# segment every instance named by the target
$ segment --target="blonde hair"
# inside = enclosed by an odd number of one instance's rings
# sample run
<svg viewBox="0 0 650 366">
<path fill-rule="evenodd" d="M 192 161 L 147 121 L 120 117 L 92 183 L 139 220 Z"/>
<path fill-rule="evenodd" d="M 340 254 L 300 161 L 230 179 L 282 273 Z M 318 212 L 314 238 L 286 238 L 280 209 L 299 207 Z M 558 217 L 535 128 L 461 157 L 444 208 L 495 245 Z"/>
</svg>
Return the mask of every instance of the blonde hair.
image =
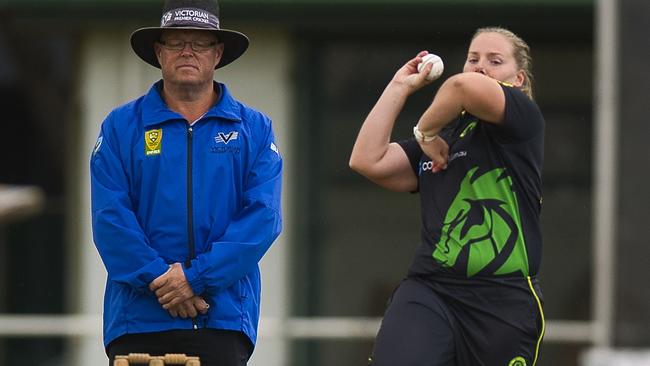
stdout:
<svg viewBox="0 0 650 366">
<path fill-rule="evenodd" d="M 479 35 L 485 33 L 496 33 L 504 36 L 511 41 L 513 48 L 513 55 L 519 69 L 523 71 L 525 75 L 525 79 L 521 89 L 532 101 L 534 99 L 533 86 L 534 79 L 532 73 L 532 58 L 530 54 L 530 48 L 524 40 L 511 31 L 501 27 L 485 27 L 477 29 L 471 40 L 474 40 Z"/>
</svg>

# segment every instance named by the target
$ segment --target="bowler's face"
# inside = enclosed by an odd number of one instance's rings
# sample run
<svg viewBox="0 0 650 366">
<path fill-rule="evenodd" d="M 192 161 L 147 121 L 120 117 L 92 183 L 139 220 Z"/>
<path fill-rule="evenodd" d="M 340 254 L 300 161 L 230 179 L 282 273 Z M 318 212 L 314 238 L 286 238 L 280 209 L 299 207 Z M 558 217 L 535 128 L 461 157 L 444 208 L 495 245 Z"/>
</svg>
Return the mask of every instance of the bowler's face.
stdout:
<svg viewBox="0 0 650 366">
<path fill-rule="evenodd" d="M 465 72 L 478 72 L 500 81 L 507 82 L 518 87 L 522 86 L 525 78 L 523 71 L 519 69 L 514 56 L 514 51 L 512 42 L 505 36 L 499 33 L 487 32 L 480 34 L 474 38 L 470 45 L 466 61 L 463 70 Z"/>
<path fill-rule="evenodd" d="M 163 79 L 166 83 L 172 83 L 187 86 L 195 86 L 207 83 L 212 83 L 215 68 L 219 62 L 223 53 L 224 47 L 223 43 L 219 43 L 216 35 L 209 31 L 193 30 L 164 30 L 161 36 L 161 42 L 155 44 L 155 51 L 161 67 Z"/>
</svg>

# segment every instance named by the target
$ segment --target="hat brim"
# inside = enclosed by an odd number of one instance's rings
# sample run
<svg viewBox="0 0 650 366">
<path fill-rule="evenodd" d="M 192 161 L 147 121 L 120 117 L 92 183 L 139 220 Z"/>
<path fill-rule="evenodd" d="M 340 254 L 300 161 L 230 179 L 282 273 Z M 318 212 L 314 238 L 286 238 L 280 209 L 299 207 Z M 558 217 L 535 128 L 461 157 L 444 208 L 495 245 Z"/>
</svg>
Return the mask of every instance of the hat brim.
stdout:
<svg viewBox="0 0 650 366">
<path fill-rule="evenodd" d="M 214 69 L 220 68 L 229 64 L 241 56 L 246 50 L 249 44 L 249 40 L 247 36 L 240 32 L 224 29 L 219 30 L 194 27 L 169 27 L 165 28 L 159 27 L 150 27 L 146 28 L 141 28 L 131 33 L 130 42 L 133 50 L 140 58 L 149 64 L 157 68 L 161 68 L 155 53 L 154 43 L 160 40 L 162 30 L 200 30 L 213 32 L 217 35 L 219 42 L 224 43 L 224 51 L 220 61 Z"/>
</svg>

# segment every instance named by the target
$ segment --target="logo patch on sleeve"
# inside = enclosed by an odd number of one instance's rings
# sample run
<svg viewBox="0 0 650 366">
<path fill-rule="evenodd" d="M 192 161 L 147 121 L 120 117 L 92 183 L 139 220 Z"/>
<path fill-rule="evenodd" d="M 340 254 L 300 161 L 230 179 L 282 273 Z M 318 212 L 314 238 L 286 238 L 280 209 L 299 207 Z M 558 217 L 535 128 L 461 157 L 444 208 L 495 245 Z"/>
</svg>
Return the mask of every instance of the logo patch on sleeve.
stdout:
<svg viewBox="0 0 650 366">
<path fill-rule="evenodd" d="M 477 121 L 473 121 L 466 126 L 460 135 L 460 138 L 464 138 L 468 133 L 476 127 L 477 123 Z"/>
<path fill-rule="evenodd" d="M 271 142 L 270 147 L 271 150 L 275 152 L 279 157 L 280 155 L 280 154 L 279 150 L 277 146 L 274 142 Z"/>
<path fill-rule="evenodd" d="M 162 129 L 156 129 L 150 130 L 145 132 L 144 136 L 145 144 L 145 156 L 158 155 L 161 153 L 162 141 L 162 133 L 163 133 Z"/>
<path fill-rule="evenodd" d="M 94 146 L 92 155 L 95 155 L 99 151 L 103 141 L 103 136 L 99 136 L 96 141 L 95 146 Z"/>
</svg>

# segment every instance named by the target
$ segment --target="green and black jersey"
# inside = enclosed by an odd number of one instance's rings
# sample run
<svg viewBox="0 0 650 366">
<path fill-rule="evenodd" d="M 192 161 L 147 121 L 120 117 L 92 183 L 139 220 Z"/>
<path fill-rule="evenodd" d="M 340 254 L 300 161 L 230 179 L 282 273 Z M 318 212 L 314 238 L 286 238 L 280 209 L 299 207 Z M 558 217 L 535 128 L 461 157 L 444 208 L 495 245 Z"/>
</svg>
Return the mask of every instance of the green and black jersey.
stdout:
<svg viewBox="0 0 650 366">
<path fill-rule="evenodd" d="M 543 163 L 544 119 L 537 105 L 518 89 L 503 85 L 506 101 L 505 119 L 501 125 L 486 123 L 467 113 L 448 125 L 439 135 L 449 144 L 448 169 L 435 173 L 431 172 L 432 163 L 414 139 L 400 142 L 418 178 L 421 199 L 422 241 L 410 269 L 410 274 L 424 276 L 442 272 L 462 277 L 523 277 L 536 275 L 540 266 L 542 241 L 539 217 L 542 199 L 541 182 L 541 171 Z"/>
</svg>

